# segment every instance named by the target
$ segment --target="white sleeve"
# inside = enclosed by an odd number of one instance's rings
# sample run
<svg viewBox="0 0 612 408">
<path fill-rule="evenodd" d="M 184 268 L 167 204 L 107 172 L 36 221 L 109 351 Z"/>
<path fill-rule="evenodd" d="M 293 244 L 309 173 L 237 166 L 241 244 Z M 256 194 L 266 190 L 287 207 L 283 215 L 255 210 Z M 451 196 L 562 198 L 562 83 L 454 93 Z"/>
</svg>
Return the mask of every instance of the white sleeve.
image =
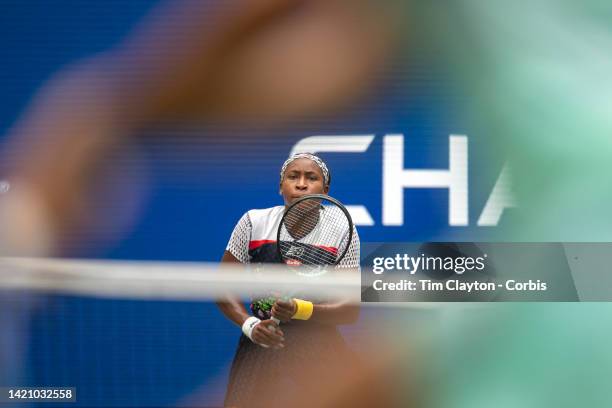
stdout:
<svg viewBox="0 0 612 408">
<path fill-rule="evenodd" d="M 230 252 L 237 259 L 242 263 L 250 263 L 250 257 L 248 252 L 251 235 L 252 225 L 247 211 L 240 219 L 236 225 L 232 233 L 229 241 L 226 247 L 226 251 Z"/>
<path fill-rule="evenodd" d="M 338 267 L 343 268 L 351 268 L 358 269 L 360 265 L 360 242 L 357 230 L 353 225 L 353 233 L 350 245 L 347 252 L 345 256 L 338 265 Z"/>
</svg>

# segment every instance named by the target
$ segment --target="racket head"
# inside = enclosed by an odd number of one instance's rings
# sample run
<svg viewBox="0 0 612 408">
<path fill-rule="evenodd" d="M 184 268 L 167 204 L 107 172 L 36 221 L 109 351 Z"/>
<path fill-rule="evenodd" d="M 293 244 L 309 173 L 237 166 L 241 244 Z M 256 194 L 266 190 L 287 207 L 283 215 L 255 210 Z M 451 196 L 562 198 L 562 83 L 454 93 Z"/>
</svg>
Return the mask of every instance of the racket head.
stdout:
<svg viewBox="0 0 612 408">
<path fill-rule="evenodd" d="M 303 267 L 311 269 L 319 269 L 323 267 L 337 265 L 346 255 L 352 241 L 354 228 L 352 219 L 347 209 L 337 200 L 325 194 L 311 194 L 299 198 L 287 207 L 280 221 L 277 232 L 277 251 L 281 262 L 294 267 Z"/>
</svg>

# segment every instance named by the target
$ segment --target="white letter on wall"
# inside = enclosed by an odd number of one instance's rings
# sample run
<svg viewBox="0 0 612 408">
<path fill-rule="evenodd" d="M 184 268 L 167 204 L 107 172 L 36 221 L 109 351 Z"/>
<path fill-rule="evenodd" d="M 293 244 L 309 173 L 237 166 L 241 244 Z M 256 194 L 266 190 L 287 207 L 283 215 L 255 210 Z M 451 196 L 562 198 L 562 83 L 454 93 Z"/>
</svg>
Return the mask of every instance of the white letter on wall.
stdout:
<svg viewBox="0 0 612 408">
<path fill-rule="evenodd" d="M 374 138 L 374 135 L 345 135 L 341 136 L 313 136 L 302 139 L 295 144 L 290 153 L 291 156 L 296 153 L 307 152 L 311 153 L 326 152 L 361 153 L 367 150 Z M 361 205 L 345 205 L 354 221 L 355 225 L 368 226 L 374 225 L 374 221 L 366 207 Z"/>
<path fill-rule="evenodd" d="M 404 135 L 388 135 L 384 137 L 383 150 L 383 225 L 396 226 L 403 225 L 403 213 L 404 207 L 403 192 L 404 188 L 449 188 L 449 226 L 468 226 L 468 140 L 466 136 L 456 135 L 449 135 L 449 170 L 431 169 L 404 169 Z"/>
<path fill-rule="evenodd" d="M 498 223 L 504 210 L 508 208 L 516 207 L 517 205 L 512 189 L 512 183 L 511 172 L 507 164 L 505 164 L 479 218 L 477 224 L 479 226 L 496 226 Z"/>
</svg>

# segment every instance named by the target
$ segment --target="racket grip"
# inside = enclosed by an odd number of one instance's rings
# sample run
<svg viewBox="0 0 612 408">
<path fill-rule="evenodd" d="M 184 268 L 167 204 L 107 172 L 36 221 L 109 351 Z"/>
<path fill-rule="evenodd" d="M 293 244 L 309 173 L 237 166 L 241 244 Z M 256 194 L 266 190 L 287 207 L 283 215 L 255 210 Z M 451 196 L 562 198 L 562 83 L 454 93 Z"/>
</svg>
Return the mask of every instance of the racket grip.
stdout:
<svg viewBox="0 0 612 408">
<path fill-rule="evenodd" d="M 277 325 L 280 325 L 280 320 L 275 317 L 271 317 L 270 320 L 274 321 Z M 276 331 L 276 328 L 272 327 L 269 328 L 274 332 Z"/>
</svg>

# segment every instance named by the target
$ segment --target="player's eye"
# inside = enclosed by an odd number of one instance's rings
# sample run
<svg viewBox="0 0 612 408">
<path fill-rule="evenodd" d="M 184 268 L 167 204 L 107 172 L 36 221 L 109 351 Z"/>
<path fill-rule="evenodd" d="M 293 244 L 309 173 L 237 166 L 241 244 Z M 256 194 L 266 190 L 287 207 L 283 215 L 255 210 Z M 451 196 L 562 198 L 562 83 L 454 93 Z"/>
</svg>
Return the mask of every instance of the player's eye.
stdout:
<svg viewBox="0 0 612 408">
<path fill-rule="evenodd" d="M 297 179 L 297 175 L 293 174 L 290 175 L 289 176 L 288 174 L 287 179 L 292 180 L 293 180 Z"/>
</svg>

